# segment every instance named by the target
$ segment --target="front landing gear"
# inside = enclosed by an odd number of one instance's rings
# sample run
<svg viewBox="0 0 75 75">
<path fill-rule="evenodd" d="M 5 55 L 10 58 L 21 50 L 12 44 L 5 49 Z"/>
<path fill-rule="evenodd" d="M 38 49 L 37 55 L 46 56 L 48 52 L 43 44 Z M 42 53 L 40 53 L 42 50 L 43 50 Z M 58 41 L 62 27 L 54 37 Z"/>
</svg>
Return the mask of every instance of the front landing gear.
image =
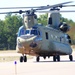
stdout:
<svg viewBox="0 0 75 75">
<path fill-rule="evenodd" d="M 39 63 L 40 58 L 38 55 L 36 58 L 37 63 L 38 61 Z"/>
<path fill-rule="evenodd" d="M 27 62 L 27 56 L 21 56 L 20 58 L 20 62 L 24 62 L 22 61 Z"/>
<path fill-rule="evenodd" d="M 20 62 L 23 62 L 23 56 L 20 57 Z"/>
</svg>

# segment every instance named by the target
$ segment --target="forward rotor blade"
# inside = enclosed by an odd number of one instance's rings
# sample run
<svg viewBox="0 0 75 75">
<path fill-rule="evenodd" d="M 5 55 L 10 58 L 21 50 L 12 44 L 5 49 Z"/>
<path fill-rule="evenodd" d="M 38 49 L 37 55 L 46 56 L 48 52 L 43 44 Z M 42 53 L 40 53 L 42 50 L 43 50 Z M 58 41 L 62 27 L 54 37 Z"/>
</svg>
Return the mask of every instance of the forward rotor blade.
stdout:
<svg viewBox="0 0 75 75">
<path fill-rule="evenodd" d="M 39 8 L 41 6 L 36 7 L 38 6 L 34 7 L 0 7 L 0 9 L 21 9 L 32 8 Z"/>
<path fill-rule="evenodd" d="M 0 12 L 0 14 L 4 14 L 15 13 L 19 13 L 17 12 Z"/>
<path fill-rule="evenodd" d="M 72 13 L 70 12 L 75 12 L 75 10 L 68 10 L 56 11 L 58 10 L 52 11 L 38 11 L 38 10 L 35 12 L 42 13 L 58 13 L 62 12 L 63 13 L 68 12 Z M 26 12 L 28 11 L 16 11 L 14 12 L 0 12 L 0 14 L 6 14 L 13 13 L 17 13 L 21 14 Z"/>
<path fill-rule="evenodd" d="M 0 12 L 0 14 L 6 14 L 13 13 L 17 13 L 21 14 L 26 12 L 27 11 L 18 10 L 20 11 L 8 12 Z"/>
</svg>

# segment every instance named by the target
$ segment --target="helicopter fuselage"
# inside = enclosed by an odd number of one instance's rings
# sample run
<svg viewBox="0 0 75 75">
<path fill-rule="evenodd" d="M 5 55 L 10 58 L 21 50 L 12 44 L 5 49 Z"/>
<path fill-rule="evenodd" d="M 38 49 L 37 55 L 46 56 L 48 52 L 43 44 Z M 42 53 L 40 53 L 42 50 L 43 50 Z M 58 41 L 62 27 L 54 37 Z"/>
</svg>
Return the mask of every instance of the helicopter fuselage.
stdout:
<svg viewBox="0 0 75 75">
<path fill-rule="evenodd" d="M 33 28 L 25 30 L 25 34 L 20 36 L 21 37 L 17 37 L 17 52 L 19 53 L 31 55 L 36 56 L 46 56 L 61 55 L 70 55 L 72 52 L 72 50 L 69 43 L 69 39 L 66 38 L 66 34 L 61 31 L 48 26 L 36 25 L 38 26 L 34 26 L 37 28 Z"/>
</svg>

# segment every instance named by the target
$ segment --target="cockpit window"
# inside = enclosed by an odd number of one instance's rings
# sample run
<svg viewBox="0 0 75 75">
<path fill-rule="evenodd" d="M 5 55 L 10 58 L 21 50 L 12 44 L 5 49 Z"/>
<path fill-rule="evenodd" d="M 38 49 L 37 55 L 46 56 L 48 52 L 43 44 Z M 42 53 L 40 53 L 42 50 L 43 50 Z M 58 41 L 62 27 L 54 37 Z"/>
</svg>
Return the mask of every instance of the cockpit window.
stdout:
<svg viewBox="0 0 75 75">
<path fill-rule="evenodd" d="M 29 30 L 27 30 L 26 29 L 25 34 L 29 34 Z"/>
<path fill-rule="evenodd" d="M 36 30 L 27 30 L 26 29 L 25 34 L 28 34 L 33 35 L 31 34 L 35 35 L 38 35 L 38 31 Z"/>
<path fill-rule="evenodd" d="M 37 29 L 33 29 L 31 30 L 27 30 L 26 29 L 25 34 L 34 35 L 41 35 L 40 31 L 36 30 Z"/>
<path fill-rule="evenodd" d="M 18 37 L 25 34 L 25 31 L 24 26 L 21 26 L 18 31 L 17 35 Z"/>
<path fill-rule="evenodd" d="M 37 30 L 31 30 L 31 33 L 30 34 L 38 35 Z"/>
</svg>

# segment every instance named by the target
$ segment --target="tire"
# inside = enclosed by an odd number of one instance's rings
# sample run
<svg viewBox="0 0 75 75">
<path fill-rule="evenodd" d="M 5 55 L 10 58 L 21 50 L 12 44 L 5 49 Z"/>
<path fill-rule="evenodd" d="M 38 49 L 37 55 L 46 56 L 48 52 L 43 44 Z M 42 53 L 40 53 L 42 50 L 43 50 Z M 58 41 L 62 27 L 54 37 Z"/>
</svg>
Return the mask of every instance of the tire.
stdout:
<svg viewBox="0 0 75 75">
<path fill-rule="evenodd" d="M 40 58 L 39 59 L 39 55 L 36 59 L 37 62 L 39 62 Z"/>
<path fill-rule="evenodd" d="M 27 58 L 28 57 L 24 56 L 24 62 L 27 62 Z"/>
<path fill-rule="evenodd" d="M 20 62 L 23 62 L 23 56 L 20 57 Z"/>
<path fill-rule="evenodd" d="M 57 61 L 60 61 L 60 55 L 57 55 Z"/>
<path fill-rule="evenodd" d="M 73 61 L 73 57 L 74 56 L 70 55 L 69 56 L 70 61 Z"/>
<path fill-rule="evenodd" d="M 56 56 L 53 56 L 53 60 L 55 63 L 56 59 Z"/>
</svg>

